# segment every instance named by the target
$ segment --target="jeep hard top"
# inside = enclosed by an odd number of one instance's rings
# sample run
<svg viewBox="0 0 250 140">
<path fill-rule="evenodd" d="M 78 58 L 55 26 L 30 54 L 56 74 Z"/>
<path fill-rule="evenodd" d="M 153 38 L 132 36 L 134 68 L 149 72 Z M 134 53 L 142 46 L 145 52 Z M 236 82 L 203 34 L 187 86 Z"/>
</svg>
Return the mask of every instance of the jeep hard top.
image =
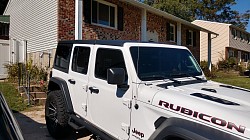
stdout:
<svg viewBox="0 0 250 140">
<path fill-rule="evenodd" d="M 154 43 L 133 42 L 131 41 L 78 40 L 74 41 L 59 41 L 54 61 L 54 65 L 48 87 L 48 95 L 46 103 L 45 112 L 46 122 L 49 133 L 56 138 L 65 136 L 72 128 L 78 131 L 86 128 L 93 132 L 98 138 L 105 139 L 140 140 L 145 139 L 151 139 L 160 140 L 164 139 L 173 140 L 177 139 L 179 140 L 194 139 L 198 140 L 207 139 L 216 139 L 220 140 L 225 139 L 250 139 L 250 91 L 242 88 L 210 81 L 207 81 L 199 65 L 191 53 L 186 47 L 173 45 Z"/>
</svg>

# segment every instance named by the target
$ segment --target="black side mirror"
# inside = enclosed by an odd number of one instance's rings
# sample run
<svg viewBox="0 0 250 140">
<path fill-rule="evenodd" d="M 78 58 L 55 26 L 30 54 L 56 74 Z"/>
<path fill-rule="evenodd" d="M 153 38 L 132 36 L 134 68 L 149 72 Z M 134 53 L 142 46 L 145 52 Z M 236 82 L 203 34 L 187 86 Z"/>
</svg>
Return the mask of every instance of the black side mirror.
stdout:
<svg viewBox="0 0 250 140">
<path fill-rule="evenodd" d="M 108 84 L 122 85 L 124 83 L 125 79 L 125 70 L 122 68 L 111 68 L 107 70 L 107 80 Z"/>
</svg>

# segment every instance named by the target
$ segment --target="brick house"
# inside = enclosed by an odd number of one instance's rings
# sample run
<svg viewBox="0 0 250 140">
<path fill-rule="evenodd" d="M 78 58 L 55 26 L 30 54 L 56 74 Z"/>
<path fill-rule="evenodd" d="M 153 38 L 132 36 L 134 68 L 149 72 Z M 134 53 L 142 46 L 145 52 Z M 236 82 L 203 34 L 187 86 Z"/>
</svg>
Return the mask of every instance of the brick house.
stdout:
<svg viewBox="0 0 250 140">
<path fill-rule="evenodd" d="M 135 0 L 69 0 L 47 1 L 26 1 L 10 0 L 5 10 L 4 15 L 10 15 L 10 32 L 11 46 L 17 47 L 27 48 L 28 56 L 30 58 L 36 63 L 45 66 L 52 62 L 57 42 L 60 40 L 67 40 L 80 39 L 87 40 L 91 39 L 116 40 L 128 40 L 151 41 L 187 46 L 192 52 L 199 63 L 200 59 L 200 36 L 199 32 L 203 31 L 209 34 L 213 34 L 215 33 L 177 17 L 144 4 Z"/>
<path fill-rule="evenodd" d="M 216 37 L 212 40 L 212 51 L 211 49 L 212 56 L 211 56 L 213 64 L 216 64 L 219 60 L 223 59 L 227 59 L 231 57 L 237 58 L 236 59 L 238 63 L 245 63 L 247 64 L 248 61 L 250 61 L 250 33 L 231 24 L 229 24 L 214 22 L 200 20 L 196 20 L 192 23 L 197 25 L 215 32 L 215 31 L 220 35 Z M 206 33 L 202 32 L 201 33 L 200 41 L 202 46 L 201 48 L 200 59 L 203 60 L 207 60 L 207 51 L 208 53 L 207 46 L 207 42 L 206 44 L 207 38 Z"/>
</svg>

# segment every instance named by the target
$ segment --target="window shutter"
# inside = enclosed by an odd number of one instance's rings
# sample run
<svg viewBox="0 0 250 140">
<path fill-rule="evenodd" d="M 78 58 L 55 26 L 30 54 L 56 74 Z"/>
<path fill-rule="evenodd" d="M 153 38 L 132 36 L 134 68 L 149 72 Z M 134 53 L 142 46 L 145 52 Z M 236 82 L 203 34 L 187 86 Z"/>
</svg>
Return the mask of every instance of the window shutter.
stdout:
<svg viewBox="0 0 250 140">
<path fill-rule="evenodd" d="M 124 24 L 124 19 L 123 12 L 123 8 L 119 6 L 118 9 L 118 30 L 123 31 L 123 30 L 124 26 L 123 28 Z"/>
<path fill-rule="evenodd" d="M 84 19 L 85 23 L 89 23 L 90 25 L 91 21 L 91 8 L 92 10 L 91 5 L 91 1 L 93 0 L 84 0 L 84 7 L 83 5 L 84 9 Z"/>
<path fill-rule="evenodd" d="M 186 30 L 186 45 L 190 45 L 189 40 L 189 30 Z"/>
<path fill-rule="evenodd" d="M 168 42 L 170 39 L 170 23 L 167 22 L 166 27 L 167 25 L 166 35 L 168 36 L 166 37 Z"/>
<path fill-rule="evenodd" d="M 197 32 L 193 31 L 193 46 L 196 46 L 196 33 Z"/>
</svg>

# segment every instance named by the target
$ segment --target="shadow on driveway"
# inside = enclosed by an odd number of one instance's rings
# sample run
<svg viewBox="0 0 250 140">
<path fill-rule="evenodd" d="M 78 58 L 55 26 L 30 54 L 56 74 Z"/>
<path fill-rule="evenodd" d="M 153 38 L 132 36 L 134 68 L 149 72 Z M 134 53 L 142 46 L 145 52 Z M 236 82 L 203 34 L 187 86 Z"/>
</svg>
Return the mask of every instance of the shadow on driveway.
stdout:
<svg viewBox="0 0 250 140">
<path fill-rule="evenodd" d="M 44 113 L 44 109 L 42 108 L 34 111 L 24 112 L 15 112 L 14 115 L 16 118 L 19 124 L 23 134 L 25 140 L 54 140 L 50 135 L 48 132 L 45 122 Z M 88 140 L 92 139 L 93 140 L 93 138 L 91 138 L 91 132 L 85 129 L 81 130 L 83 131 L 78 132 L 72 131 L 69 137 L 66 137 L 60 140 Z"/>
</svg>

